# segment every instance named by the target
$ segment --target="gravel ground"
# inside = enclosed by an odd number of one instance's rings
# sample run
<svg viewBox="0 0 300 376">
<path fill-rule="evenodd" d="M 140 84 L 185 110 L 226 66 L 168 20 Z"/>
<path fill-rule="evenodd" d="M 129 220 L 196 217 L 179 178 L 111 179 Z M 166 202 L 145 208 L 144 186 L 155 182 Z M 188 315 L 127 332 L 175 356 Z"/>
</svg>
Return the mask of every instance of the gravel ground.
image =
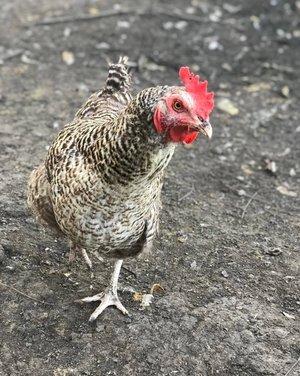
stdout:
<svg viewBox="0 0 300 376">
<path fill-rule="evenodd" d="M 0 231 L 0 375 L 68 376 L 73 375 L 116 375 L 289 376 L 299 375 L 299 300 L 297 282 L 300 219 L 299 212 L 300 149 L 299 74 L 300 2 L 275 0 L 257 1 L 215 0 L 171 1 L 122 1 L 119 5 L 113 1 L 64 0 L 14 0 L 9 2 L 1 0 L 0 27 Z M 128 55 L 132 64 L 136 91 L 150 85 L 176 83 L 178 66 L 189 65 L 210 81 L 210 86 L 216 93 L 216 109 L 211 119 L 214 126 L 214 136 L 211 142 L 201 139 L 190 148 L 179 147 L 167 171 L 163 193 L 164 209 L 162 215 L 161 234 L 149 259 L 127 261 L 121 275 L 121 299 L 132 315 L 124 318 L 116 309 L 108 309 L 93 326 L 87 322 L 92 306 L 80 306 L 73 300 L 104 288 L 112 269 L 111 264 L 94 258 L 95 276 L 92 280 L 82 259 L 69 265 L 65 240 L 56 239 L 36 225 L 26 209 L 25 195 L 27 175 L 42 159 L 55 133 L 72 118 L 79 105 L 94 91 L 101 87 L 106 75 L 106 59 L 117 59 L 120 54 Z M 147 294 L 156 282 L 165 289 L 154 293 L 154 301 L 144 310 L 129 290 Z"/>
</svg>

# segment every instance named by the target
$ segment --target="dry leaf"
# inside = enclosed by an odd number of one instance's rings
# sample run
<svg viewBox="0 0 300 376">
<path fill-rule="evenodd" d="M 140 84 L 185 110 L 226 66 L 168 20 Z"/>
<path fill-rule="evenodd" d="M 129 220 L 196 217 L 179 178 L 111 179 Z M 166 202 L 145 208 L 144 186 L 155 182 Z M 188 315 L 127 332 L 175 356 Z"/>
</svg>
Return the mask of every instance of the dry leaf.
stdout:
<svg viewBox="0 0 300 376">
<path fill-rule="evenodd" d="M 135 292 L 133 295 L 133 300 L 136 301 L 141 302 L 141 307 L 144 308 L 150 306 L 154 297 L 153 294 L 155 292 L 160 291 L 164 291 L 164 289 L 160 284 L 156 283 L 152 285 L 152 286 L 149 294 L 144 294 L 140 292 Z"/>
<path fill-rule="evenodd" d="M 144 294 L 142 298 L 141 304 L 142 308 L 146 308 L 146 307 L 150 306 L 150 303 L 151 305 L 153 299 L 153 295 L 151 294 Z"/>
<path fill-rule="evenodd" d="M 88 10 L 89 14 L 93 16 L 96 16 L 100 14 L 99 8 L 98 10 L 96 7 L 90 7 Z"/>
<path fill-rule="evenodd" d="M 181 243 L 186 243 L 188 238 L 187 235 L 180 235 L 182 236 L 178 236 L 177 240 Z"/>
<path fill-rule="evenodd" d="M 281 194 L 291 197 L 297 197 L 297 193 L 293 191 L 290 191 L 286 186 L 282 185 L 276 188 L 278 192 L 279 191 Z"/>
<path fill-rule="evenodd" d="M 153 285 L 150 290 L 150 294 L 154 295 L 152 294 L 155 292 L 160 291 L 164 291 L 164 289 L 160 284 L 156 283 L 154 284 Z"/>
<path fill-rule="evenodd" d="M 234 103 L 227 98 L 222 98 L 224 99 L 220 99 L 217 103 L 217 107 L 222 111 L 227 113 L 232 116 L 236 115 L 239 113 L 239 109 L 234 105 Z"/>
<path fill-rule="evenodd" d="M 282 254 L 282 250 L 279 248 L 272 248 L 274 249 L 269 249 L 266 251 L 266 255 L 267 254 L 271 256 L 277 256 L 281 254 Z"/>
<path fill-rule="evenodd" d="M 283 96 L 287 98 L 288 96 L 289 98 L 289 95 L 290 91 L 288 86 L 286 85 L 282 87 L 281 92 Z"/>
<path fill-rule="evenodd" d="M 282 312 L 284 316 L 290 319 L 295 319 L 295 316 L 291 314 L 287 313 L 283 311 L 284 312 Z"/>
<path fill-rule="evenodd" d="M 249 175 L 253 174 L 253 172 L 248 165 L 243 165 L 245 164 L 241 165 L 241 168 L 244 173 L 249 176 Z"/>
<path fill-rule="evenodd" d="M 68 51 L 63 51 L 62 54 L 62 58 L 63 62 L 67 65 L 71 65 L 74 64 L 75 60 L 74 54 L 72 52 Z"/>
<path fill-rule="evenodd" d="M 266 91 L 271 89 L 271 84 L 266 82 L 261 82 L 259 83 L 254 83 L 246 87 L 246 91 L 250 92 L 251 93 L 253 92 Z"/>
<path fill-rule="evenodd" d="M 143 295 L 143 294 L 139 292 L 135 292 L 133 295 L 133 300 L 136 301 L 142 301 Z"/>
</svg>

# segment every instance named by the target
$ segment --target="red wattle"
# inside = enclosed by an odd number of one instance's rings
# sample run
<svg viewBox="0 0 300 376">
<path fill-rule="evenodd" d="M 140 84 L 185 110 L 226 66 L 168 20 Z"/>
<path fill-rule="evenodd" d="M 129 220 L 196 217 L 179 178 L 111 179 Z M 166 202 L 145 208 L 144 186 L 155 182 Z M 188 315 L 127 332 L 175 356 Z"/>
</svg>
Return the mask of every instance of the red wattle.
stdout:
<svg viewBox="0 0 300 376">
<path fill-rule="evenodd" d="M 194 142 L 197 138 L 199 134 L 198 132 L 192 132 L 190 133 L 186 136 L 184 141 L 182 141 L 186 144 L 190 144 Z"/>
</svg>

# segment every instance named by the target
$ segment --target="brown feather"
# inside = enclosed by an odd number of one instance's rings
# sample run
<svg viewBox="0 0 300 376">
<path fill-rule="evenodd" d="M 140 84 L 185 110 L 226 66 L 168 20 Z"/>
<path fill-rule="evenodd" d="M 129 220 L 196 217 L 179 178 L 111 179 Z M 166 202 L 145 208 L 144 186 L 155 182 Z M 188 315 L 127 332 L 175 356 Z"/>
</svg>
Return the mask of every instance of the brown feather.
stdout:
<svg viewBox="0 0 300 376">
<path fill-rule="evenodd" d="M 164 144 L 163 135 L 156 134 L 152 122 L 153 107 L 169 88 L 165 87 L 150 88 L 142 91 L 133 100 L 128 92 L 128 78 L 122 62 L 119 71 L 116 65 L 111 68 L 105 88 L 93 94 L 85 105 L 77 113 L 74 121 L 69 124 L 57 135 L 48 152 L 44 163 L 31 174 L 28 187 L 28 200 L 29 206 L 39 221 L 63 233 L 76 245 L 89 249 L 97 249 L 103 256 L 121 258 L 135 256 L 151 246 L 158 227 L 158 218 L 161 205 L 160 196 L 164 171 L 172 156 L 175 144 Z"/>
</svg>

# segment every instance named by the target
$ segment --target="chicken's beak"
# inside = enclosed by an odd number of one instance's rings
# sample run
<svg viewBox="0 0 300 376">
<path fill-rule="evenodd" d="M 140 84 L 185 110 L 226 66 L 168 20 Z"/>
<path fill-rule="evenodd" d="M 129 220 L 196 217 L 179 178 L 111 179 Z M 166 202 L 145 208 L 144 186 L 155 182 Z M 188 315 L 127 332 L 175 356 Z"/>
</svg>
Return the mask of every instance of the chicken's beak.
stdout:
<svg viewBox="0 0 300 376">
<path fill-rule="evenodd" d="M 212 135 L 212 127 L 209 121 L 203 121 L 200 126 L 200 132 L 202 133 L 210 139 L 211 139 Z"/>
<path fill-rule="evenodd" d="M 197 119 L 193 125 L 193 129 L 203 134 L 210 139 L 211 139 L 212 135 L 212 127 L 209 121 L 205 120 L 201 121 L 202 120 Z"/>
</svg>

